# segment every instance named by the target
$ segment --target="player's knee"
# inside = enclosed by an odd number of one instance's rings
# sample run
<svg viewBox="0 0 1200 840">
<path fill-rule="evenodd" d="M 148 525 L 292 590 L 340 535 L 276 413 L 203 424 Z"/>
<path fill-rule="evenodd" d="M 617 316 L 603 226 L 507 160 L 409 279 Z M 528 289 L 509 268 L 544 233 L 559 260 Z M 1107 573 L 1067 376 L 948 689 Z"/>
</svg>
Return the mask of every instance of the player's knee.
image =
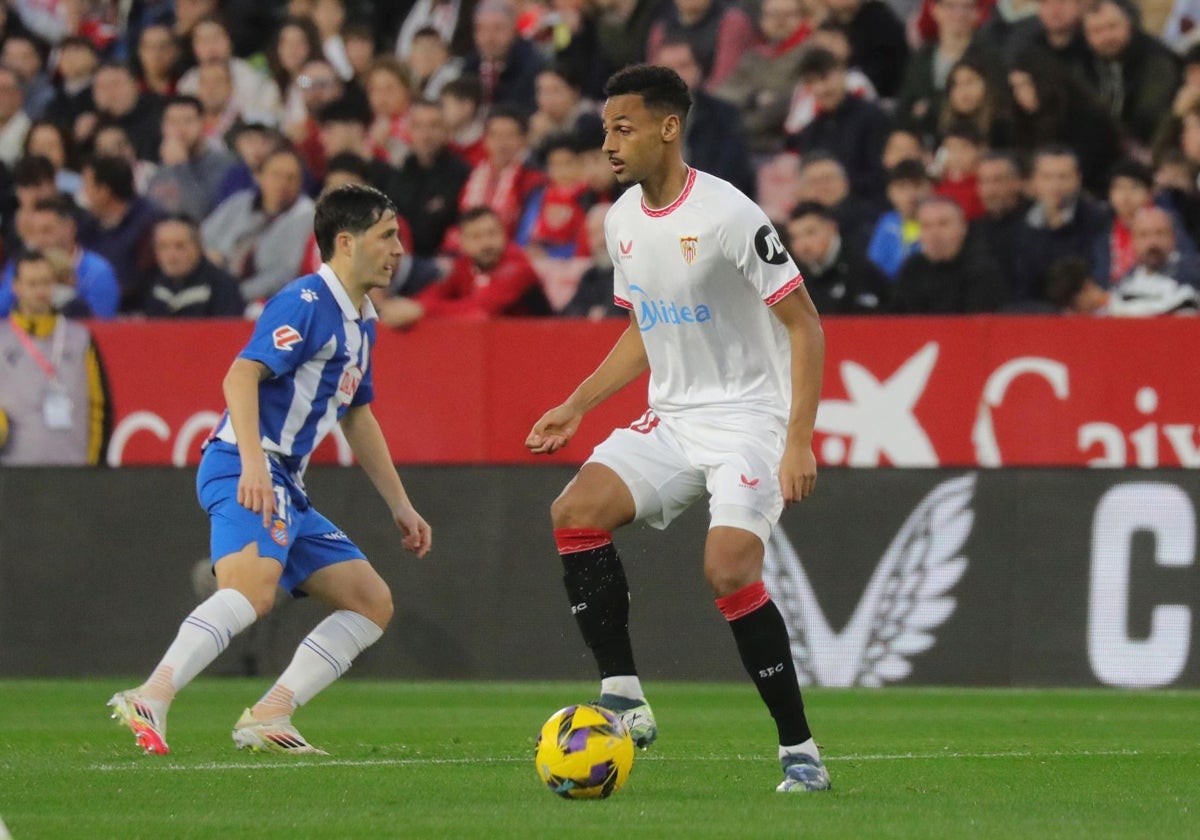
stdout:
<svg viewBox="0 0 1200 840">
<path fill-rule="evenodd" d="M 761 566 L 751 563 L 735 562 L 728 558 L 706 557 L 704 565 L 705 576 L 715 598 L 725 597 L 761 579 Z"/>
<path fill-rule="evenodd" d="M 370 620 L 382 629 L 386 628 L 394 615 L 394 602 L 389 588 L 381 581 L 379 585 L 364 594 L 358 607 L 354 610 Z"/>
<path fill-rule="evenodd" d="M 579 494 L 571 492 L 568 487 L 551 505 L 551 517 L 554 529 L 569 528 L 594 527 L 595 523 L 591 521 L 590 505 L 584 503 Z"/>
<path fill-rule="evenodd" d="M 239 589 L 251 604 L 255 611 L 257 617 L 261 618 L 271 611 L 275 602 L 275 589 L 273 587 L 269 589 L 258 589 L 249 592 Z"/>
</svg>

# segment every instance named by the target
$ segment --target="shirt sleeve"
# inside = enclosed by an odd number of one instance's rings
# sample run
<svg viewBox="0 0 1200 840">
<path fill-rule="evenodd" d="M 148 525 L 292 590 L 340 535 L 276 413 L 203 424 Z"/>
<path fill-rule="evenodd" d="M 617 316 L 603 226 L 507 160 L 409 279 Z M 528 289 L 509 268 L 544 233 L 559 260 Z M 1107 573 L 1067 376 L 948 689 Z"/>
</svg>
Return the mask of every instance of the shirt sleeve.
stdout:
<svg viewBox="0 0 1200 840">
<path fill-rule="evenodd" d="M 330 338 L 327 330 L 320 330 L 320 320 L 316 316 L 316 301 L 305 301 L 298 292 L 290 291 L 271 298 L 267 303 L 256 324 L 253 336 L 238 357 L 263 363 L 278 377 L 292 372 L 313 356 Z"/>
<path fill-rule="evenodd" d="M 744 196 L 739 196 L 741 200 L 735 203 L 724 224 L 720 226 L 723 238 L 722 247 L 726 255 L 737 267 L 767 305 L 773 305 L 799 286 L 803 279 L 774 226 L 760 208 Z"/>
<path fill-rule="evenodd" d="M 351 402 L 351 406 L 367 405 L 374 400 L 373 377 L 376 343 L 376 323 L 373 319 L 364 323 L 364 337 L 368 344 L 367 368 Z"/>
<path fill-rule="evenodd" d="M 633 309 L 632 298 L 629 281 L 624 272 L 619 253 L 619 240 L 613 220 L 613 215 L 611 207 L 605 219 L 605 242 L 614 271 L 613 284 L 613 304 L 628 311 Z"/>
</svg>

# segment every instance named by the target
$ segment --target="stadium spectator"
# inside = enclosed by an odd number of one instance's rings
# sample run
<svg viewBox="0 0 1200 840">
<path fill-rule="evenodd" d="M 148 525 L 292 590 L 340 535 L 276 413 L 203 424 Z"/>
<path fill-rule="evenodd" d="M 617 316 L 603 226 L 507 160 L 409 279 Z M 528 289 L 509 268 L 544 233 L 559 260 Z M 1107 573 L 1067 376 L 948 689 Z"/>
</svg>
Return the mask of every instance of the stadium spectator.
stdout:
<svg viewBox="0 0 1200 840">
<path fill-rule="evenodd" d="M 137 42 L 138 80 L 142 89 L 164 97 L 172 96 L 176 91 L 181 53 L 180 46 L 169 25 L 164 22 L 147 26 L 142 29 Z"/>
<path fill-rule="evenodd" d="M 26 136 L 24 146 L 24 155 L 39 155 L 51 161 L 55 168 L 55 182 L 57 190 L 72 195 L 77 194 L 80 186 L 80 179 L 75 158 L 75 150 L 70 138 L 65 129 L 55 123 L 44 120 L 34 121 Z"/>
<path fill-rule="evenodd" d="M 501 218 L 489 207 L 475 207 L 465 212 L 460 223 L 462 254 L 456 258 L 448 274 L 413 298 L 401 297 L 389 299 L 379 313 L 381 322 L 397 328 L 409 327 L 425 318 L 451 317 L 483 319 L 501 316 L 549 315 L 550 310 L 536 273 L 526 254 L 507 237 Z"/>
<path fill-rule="evenodd" d="M 195 99 L 201 103 L 201 132 L 208 147 L 218 151 L 230 152 L 227 135 L 242 117 L 233 96 L 231 65 L 226 61 L 215 60 L 204 62 L 197 67 L 198 86 Z"/>
<path fill-rule="evenodd" d="M 0 64 L 16 73 L 22 88 L 22 97 L 24 110 L 31 120 L 41 119 L 55 95 L 54 87 L 45 69 L 45 61 L 43 53 L 37 42 L 28 35 L 19 33 L 9 34 L 0 47 Z"/>
<path fill-rule="evenodd" d="M 1086 0 L 1038 0 L 1035 16 L 1023 21 L 1015 27 L 1009 40 L 1010 55 L 1018 55 L 1031 49 L 1046 53 L 1065 74 L 1079 81 L 1083 81 L 1092 57 L 1083 30 L 1083 14 Z"/>
<path fill-rule="evenodd" d="M 905 261 L 918 247 L 920 230 L 917 214 L 918 206 L 933 193 L 933 183 L 923 164 L 917 160 L 901 160 L 887 174 L 887 198 L 891 208 L 876 220 L 867 248 L 867 258 L 882 271 L 889 281 L 894 280 Z"/>
<path fill-rule="evenodd" d="M 204 256 L 199 230 L 194 221 L 182 214 L 163 218 L 152 229 L 153 254 L 157 268 L 149 278 L 140 307 L 146 317 L 157 318 L 182 317 L 192 318 L 240 316 L 246 307 L 236 281 L 226 272 L 214 265 Z"/>
<path fill-rule="evenodd" d="M 21 86 L 17 75 L 9 68 L 0 66 L 0 162 L 10 169 L 23 154 L 25 139 L 33 123 L 23 109 Z"/>
<path fill-rule="evenodd" d="M 16 202 L 15 208 L 3 214 L 3 254 L 10 259 L 15 258 L 29 245 L 32 214 L 37 201 L 57 194 L 54 180 L 55 174 L 53 164 L 41 156 L 28 156 L 18 159 L 14 165 L 12 179 Z"/>
<path fill-rule="evenodd" d="M 558 69 L 579 87 L 585 99 L 602 100 L 604 83 L 610 70 L 599 44 L 599 16 L 594 2 L 587 0 L 551 0 L 549 20 L 552 49 L 550 64 Z"/>
<path fill-rule="evenodd" d="M 1180 240 L 1176 219 L 1165 209 L 1154 206 L 1146 206 L 1136 211 L 1132 225 L 1132 243 L 1135 261 L 1133 267 L 1121 278 L 1121 286 L 1124 291 L 1150 277 L 1167 278 L 1195 290 L 1200 288 L 1200 258 L 1191 242 L 1186 249 Z"/>
<path fill-rule="evenodd" d="M 978 168 L 985 146 L 983 139 L 974 123 L 964 122 L 947 128 L 936 156 L 938 164 L 938 175 L 934 192 L 954 199 L 962 208 L 968 220 L 972 222 L 984 214 L 985 210 L 978 191 Z"/>
<path fill-rule="evenodd" d="M 728 77 L 713 89 L 712 93 L 738 109 L 751 150 L 761 155 L 776 152 L 782 148 L 782 135 L 798 73 L 804 45 L 812 32 L 812 21 L 807 14 L 804 0 L 763 0 L 758 25 L 765 41 L 745 51 Z"/>
<path fill-rule="evenodd" d="M 177 95 L 167 102 L 162 114 L 160 166 L 148 185 L 147 196 L 169 213 L 185 213 L 199 222 L 215 208 L 219 188 L 234 159 L 230 153 L 212 148 L 203 136 L 202 106 L 194 96 Z"/>
<path fill-rule="evenodd" d="M 988 61 L 984 48 L 976 42 L 975 36 L 978 22 L 978 0 L 934 0 L 931 7 L 938 26 L 936 40 L 920 47 L 908 58 L 894 111 L 894 118 L 899 125 L 913 128 L 924 138 L 931 139 L 936 133 L 948 85 L 948 78 L 951 68 L 970 53 L 982 61 Z"/>
<path fill-rule="evenodd" d="M 450 53 L 448 46 L 437 28 L 433 26 L 424 26 L 413 35 L 412 48 L 407 60 L 414 92 L 421 98 L 436 100 L 445 84 L 461 76 L 463 71 L 464 59 Z"/>
<path fill-rule="evenodd" d="M 483 0 L 474 12 L 474 48 L 466 59 L 464 73 L 475 76 L 480 82 L 482 107 L 486 110 L 498 105 L 506 105 L 517 109 L 527 115 L 535 109 L 534 79 L 546 63 L 532 44 L 517 35 L 515 10 L 503 0 Z"/>
<path fill-rule="evenodd" d="M 0 465 L 5 467 L 43 465 L 97 465 L 102 463 L 111 427 L 111 410 L 104 367 L 87 327 L 61 317 L 54 308 L 55 282 L 54 271 L 44 255 L 32 250 L 19 258 L 12 287 L 14 304 L 11 316 L 0 322 L 0 368 L 4 385 L 0 390 Z"/>
<path fill-rule="evenodd" d="M 44 118 L 61 126 L 73 136 L 75 123 L 80 116 L 95 110 L 92 88 L 99 61 L 99 57 L 93 44 L 85 38 L 71 37 L 64 40 L 59 48 L 54 97 L 45 109 Z"/>
<path fill-rule="evenodd" d="M 409 70 L 394 57 L 384 56 L 375 60 L 367 71 L 366 87 L 373 118 L 369 133 L 372 146 L 372 155 L 386 160 L 395 166 L 402 161 L 407 153 L 410 140 L 408 121 L 408 112 L 413 96 L 413 86 Z"/>
<path fill-rule="evenodd" d="M 93 97 L 96 110 L 94 118 L 82 117 L 75 123 L 75 141 L 84 143 L 91 139 L 98 121 L 106 121 L 120 125 L 132 141 L 139 159 L 158 161 L 162 139 L 161 126 L 164 100 L 156 94 L 139 91 L 133 74 L 125 65 L 106 61 L 97 69 L 93 86 Z"/>
<path fill-rule="evenodd" d="M 1030 205 L 1023 194 L 1024 181 L 1018 161 L 1009 152 L 993 151 L 983 155 L 978 168 L 978 194 L 985 213 L 972 223 L 972 231 L 982 247 L 998 263 L 1010 289 L 1018 288 L 1016 243 Z"/>
<path fill-rule="evenodd" d="M 278 87 L 270 82 L 266 76 L 246 60 L 235 56 L 233 50 L 233 42 L 229 29 L 217 16 L 210 15 L 200 19 L 191 29 L 190 39 L 194 60 L 197 65 L 216 60 L 230 62 L 233 80 L 233 98 L 242 113 L 270 113 L 278 118 L 281 110 L 281 99 Z M 180 77 L 177 87 L 177 93 L 194 96 L 198 88 L 198 70 L 195 66 Z"/>
<path fill-rule="evenodd" d="M 375 57 L 375 32 L 366 20 L 356 20 L 346 24 L 342 32 L 347 58 L 353 71 L 352 81 L 354 85 L 361 88 L 364 84 L 366 72 Z"/>
<path fill-rule="evenodd" d="M 281 119 L 286 126 L 302 122 L 307 114 L 303 93 L 298 83 L 307 63 L 315 59 L 328 59 L 322 53 L 319 34 L 313 20 L 304 17 L 288 16 L 281 22 L 265 53 L 268 72 L 278 92 L 282 104 Z"/>
<path fill-rule="evenodd" d="M 318 33 L 320 50 L 343 79 L 348 80 L 354 78 L 355 72 L 348 55 L 346 45 L 343 39 L 343 31 L 347 15 L 345 0 L 315 0 L 310 18 L 315 25 Z"/>
<path fill-rule="evenodd" d="M 585 232 L 585 198 L 588 187 L 584 178 L 579 152 L 579 141 L 570 133 L 550 136 L 543 147 L 546 164 L 547 183 L 537 188 L 530 195 L 514 241 L 532 257 L 547 257 L 563 259 L 575 256 Z"/>
<path fill-rule="evenodd" d="M 1104 214 L 1095 201 L 1083 193 L 1078 160 L 1074 151 L 1064 146 L 1050 146 L 1038 150 L 1034 155 L 1029 189 L 1033 204 L 1027 213 L 1014 242 L 1009 245 L 1016 253 L 1015 279 L 1018 285 L 1013 289 L 1015 302 L 1044 301 L 1046 271 L 1055 260 L 1065 256 L 1079 256 L 1091 263 L 1096 238 L 1104 228 Z"/>
<path fill-rule="evenodd" d="M 1106 189 L 1108 172 L 1120 153 L 1118 126 L 1105 111 L 1097 105 L 1082 82 L 1070 75 L 1044 51 L 1033 49 L 1018 54 L 1011 62 L 1008 76 L 1014 102 L 1014 146 L 1017 151 L 1032 155 L 1040 148 L 1049 145 L 1064 145 L 1072 149 L 1079 162 L 1083 187 L 1098 196 Z M 1073 3 L 1079 0 L 1043 0 L 1043 4 L 1064 2 Z"/>
<path fill-rule="evenodd" d="M 586 214 L 585 224 L 591 262 L 581 276 L 574 294 L 558 313 L 560 316 L 600 320 L 606 318 L 628 318 L 628 310 L 616 305 L 613 300 L 614 265 L 612 255 L 606 243 L 604 224 L 605 216 L 611 204 L 601 203 L 593 206 Z"/>
<path fill-rule="evenodd" d="M 816 116 L 800 133 L 789 137 L 786 144 L 787 148 L 804 156 L 820 151 L 833 155 L 841 162 L 856 194 L 867 200 L 882 199 L 885 183 L 885 173 L 882 168 L 882 151 L 889 129 L 888 117 L 878 105 L 851 95 L 847 87 L 845 65 L 829 50 L 814 48 L 807 51 L 800 65 L 800 81 L 812 92 L 817 108 Z M 877 5 L 877 0 L 871 0 L 870 5 Z"/>
<path fill-rule="evenodd" d="M 653 63 L 671 68 L 689 85 L 692 103 L 683 126 L 683 153 L 689 165 L 729 182 L 753 199 L 757 186 L 755 173 L 737 109 L 701 88 L 702 74 L 689 41 L 682 39 L 670 39 L 663 42 L 653 54 Z"/>
<path fill-rule="evenodd" d="M 851 48 L 846 28 L 828 17 L 818 25 L 806 41 L 801 56 L 814 49 L 821 48 L 833 53 L 846 67 L 846 88 L 851 95 L 869 101 L 877 101 L 878 95 L 870 80 L 859 68 L 849 65 Z M 816 115 L 818 108 L 812 91 L 801 79 L 796 79 L 784 124 L 785 135 L 796 135 L 807 126 Z M 797 67 L 796 78 L 800 74 Z"/>
<path fill-rule="evenodd" d="M 756 39 L 754 25 L 749 16 L 737 5 L 726 0 L 669 0 L 650 30 L 646 48 L 648 56 L 654 57 L 667 42 L 681 40 L 690 45 L 699 73 L 699 78 L 693 88 L 712 93 L 732 74 L 741 56 L 752 47 Z"/>
<path fill-rule="evenodd" d="M 1163 115 L 1169 111 L 1180 83 L 1180 61 L 1162 42 L 1143 31 L 1135 22 L 1129 10 L 1115 0 L 1098 0 L 1084 13 L 1083 30 L 1092 54 L 1091 60 L 1084 68 L 1085 78 L 1110 115 L 1123 130 L 1124 135 L 1144 150 L 1149 150 Z"/>
<path fill-rule="evenodd" d="M 1142 317 L 1172 314 L 1194 315 L 1200 306 L 1200 298 L 1193 287 L 1179 284 L 1167 277 L 1152 275 L 1137 278 L 1107 290 L 1096 282 L 1086 260 L 1074 257 L 1066 257 L 1055 262 L 1049 269 L 1047 277 L 1047 298 L 1062 313 L 1097 316 Z"/>
<path fill-rule="evenodd" d="M 931 162 L 924 145 L 919 137 L 912 130 L 901 128 L 893 128 L 885 142 L 882 154 L 882 161 L 885 171 L 889 171 L 903 160 L 915 160 L 928 166 Z"/>
<path fill-rule="evenodd" d="M 483 161 L 487 154 L 483 139 L 485 123 L 481 106 L 482 93 L 478 80 L 471 76 L 464 76 L 447 83 L 443 88 L 438 99 L 442 108 L 451 150 L 473 167 Z"/>
<path fill-rule="evenodd" d="M 1008 87 L 998 81 L 998 75 L 991 65 L 969 54 L 951 68 L 946 85 L 945 100 L 939 117 L 937 137 L 942 137 L 951 125 L 966 122 L 973 124 L 991 149 L 1007 149 L 1013 144 L 1013 128 Z"/>
<path fill-rule="evenodd" d="M 878 0 L 824 0 L 831 18 L 846 29 L 852 52 L 845 66 L 862 69 L 881 98 L 892 98 L 898 93 L 909 51 L 903 24 L 889 7 Z"/>
<path fill-rule="evenodd" d="M 79 243 L 104 257 L 112 265 L 121 293 L 120 308 L 122 312 L 136 311 L 143 298 L 147 279 L 154 265 L 151 243 L 153 227 L 163 214 L 155 204 L 135 192 L 133 171 L 127 158 L 106 156 L 98 154 L 85 162 L 82 175 L 82 192 L 90 212 L 79 223 Z"/>
<path fill-rule="evenodd" d="M 582 140 L 599 145 L 602 137 L 602 123 L 594 103 L 584 98 L 579 84 L 565 75 L 564 71 L 555 67 L 549 67 L 539 72 L 535 81 L 536 109 L 530 117 L 528 143 L 536 151 L 539 159 L 544 160 L 542 144 L 548 137 L 565 132 L 572 133 Z"/>
<path fill-rule="evenodd" d="M 891 306 L 893 312 L 917 314 L 967 314 L 999 311 L 1009 300 L 1008 290 L 1000 269 L 990 257 L 967 241 L 968 226 L 961 209 L 953 200 L 940 196 L 934 196 L 923 201 L 918 211 L 920 230 L 920 249 L 906 260 L 897 277 Z"/>
<path fill-rule="evenodd" d="M 794 209 L 786 226 L 789 249 L 805 279 L 805 287 L 821 315 L 870 314 L 886 311 L 889 293 L 889 280 L 874 263 L 865 258 L 840 235 L 836 218 L 828 208 L 816 202 L 803 202 Z"/>
<path fill-rule="evenodd" d="M 244 300 L 249 303 L 267 299 L 297 276 L 313 222 L 314 202 L 302 192 L 303 179 L 302 162 L 295 151 L 282 147 L 270 152 L 257 176 L 258 188 L 236 193 L 216 207 L 200 226 L 205 252 L 209 259 L 234 277 Z"/>
<path fill-rule="evenodd" d="M 327 166 L 327 161 L 340 154 L 352 153 L 364 161 L 368 170 L 367 183 L 387 193 L 394 192 L 393 185 L 399 171 L 388 162 L 372 154 L 373 149 L 368 134 L 372 119 L 369 109 L 352 99 L 344 98 L 325 105 L 317 114 L 323 171 Z"/>
<path fill-rule="evenodd" d="M 1023 22 L 1036 18 L 1038 11 L 1039 0 L 998 0 L 991 7 L 991 12 L 981 24 L 979 30 L 979 37 L 982 43 L 986 44 L 995 52 L 1002 55 L 1009 55 L 1013 48 L 1013 37 L 1015 33 L 1022 37 L 1029 37 L 1021 34 Z"/>
<path fill-rule="evenodd" d="M 393 53 L 402 60 L 409 61 L 416 33 L 426 27 L 435 27 L 453 55 L 465 55 L 473 46 L 473 28 L 475 0 L 417 0 L 413 2 L 376 4 L 377 30 L 381 35 L 380 41 L 385 47 L 384 52 Z M 390 37 L 382 33 L 391 33 Z"/>
<path fill-rule="evenodd" d="M 852 193 L 849 179 L 844 168 L 833 155 L 823 152 L 806 155 L 801 164 L 795 204 L 807 201 L 815 201 L 830 209 L 838 223 L 839 230 L 851 247 L 864 250 L 875 221 L 882 207 L 874 202 L 867 202 Z"/>
<path fill-rule="evenodd" d="M 354 108 L 369 113 L 370 108 L 365 92 L 355 83 L 344 83 L 330 64 L 325 59 L 313 59 L 305 64 L 302 73 L 297 80 L 305 108 L 303 118 L 298 121 L 281 123 L 283 132 L 300 153 L 307 169 L 318 182 L 324 178 L 325 162 L 319 135 L 320 128 L 316 117 L 323 108 L 336 101 L 344 99 L 352 103 Z M 257 115 L 264 118 L 268 115 Z"/>
<path fill-rule="evenodd" d="M 119 157 L 127 161 L 133 173 L 134 183 L 134 192 L 138 195 L 144 195 L 154 174 L 158 168 L 157 164 L 150 161 L 137 159 L 133 144 L 125 130 L 117 124 L 101 121 L 97 125 L 93 139 L 92 149 L 95 156 Z"/>
<path fill-rule="evenodd" d="M 459 207 L 462 212 L 481 206 L 490 207 L 504 226 L 506 237 L 514 236 L 529 195 L 546 180 L 543 173 L 528 166 L 527 121 L 520 109 L 497 105 L 486 119 L 484 141 L 487 157 L 472 169 L 459 198 Z"/>
<path fill-rule="evenodd" d="M 96 252 L 80 247 L 77 236 L 76 207 L 70 197 L 59 194 L 39 199 L 34 206 L 29 220 L 28 247 L 41 252 L 60 251 L 68 257 L 75 271 L 77 296 L 89 307 L 96 318 L 111 319 L 117 314 L 120 294 L 119 286 L 111 264 Z M 0 315 L 8 313 L 14 302 L 12 283 L 18 258 L 7 261 L 0 282 Z"/>
<path fill-rule="evenodd" d="M 436 103 L 418 100 L 412 104 L 410 121 L 411 141 L 410 152 L 399 169 L 390 187 L 401 218 L 405 220 L 411 229 L 413 254 L 423 257 L 433 257 L 440 251 L 445 234 L 458 221 L 458 199 L 470 173 L 470 166 L 449 148 L 442 108 Z"/>
</svg>

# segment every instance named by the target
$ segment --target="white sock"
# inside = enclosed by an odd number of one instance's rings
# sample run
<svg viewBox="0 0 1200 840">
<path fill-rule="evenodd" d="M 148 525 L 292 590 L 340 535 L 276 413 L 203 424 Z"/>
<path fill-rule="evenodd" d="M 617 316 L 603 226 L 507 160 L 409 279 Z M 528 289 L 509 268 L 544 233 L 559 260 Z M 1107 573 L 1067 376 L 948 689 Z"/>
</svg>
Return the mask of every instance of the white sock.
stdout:
<svg viewBox="0 0 1200 840">
<path fill-rule="evenodd" d="M 221 653 L 225 650 L 233 637 L 253 624 L 257 617 L 254 607 L 244 595 L 235 589 L 221 589 L 195 608 L 182 623 L 176 638 L 145 685 L 152 699 L 169 703 L 174 694 L 190 682 Z"/>
<path fill-rule="evenodd" d="M 347 610 L 339 610 L 327 617 L 299 645 L 292 661 L 276 682 L 276 686 L 290 691 L 293 708 L 301 706 L 347 671 L 355 657 L 380 638 L 383 632 L 379 626 L 360 614 Z M 264 696 L 264 702 L 275 689 L 274 685 Z"/>
<path fill-rule="evenodd" d="M 611 694 L 630 699 L 644 699 L 644 693 L 638 677 L 626 675 L 604 678 L 601 682 L 601 694 Z"/>
<path fill-rule="evenodd" d="M 787 746 L 783 745 L 779 746 L 779 757 L 781 760 L 786 756 L 792 754 L 802 754 L 807 755 L 820 762 L 820 757 L 818 747 L 813 739 L 811 738 L 800 744 Z"/>
</svg>

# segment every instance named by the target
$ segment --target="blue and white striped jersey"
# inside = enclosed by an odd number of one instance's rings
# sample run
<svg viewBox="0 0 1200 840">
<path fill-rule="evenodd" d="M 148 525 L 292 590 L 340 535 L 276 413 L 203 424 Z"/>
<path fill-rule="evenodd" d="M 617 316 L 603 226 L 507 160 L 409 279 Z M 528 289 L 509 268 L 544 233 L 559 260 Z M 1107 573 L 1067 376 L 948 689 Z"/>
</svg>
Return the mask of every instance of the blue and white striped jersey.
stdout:
<svg viewBox="0 0 1200 840">
<path fill-rule="evenodd" d="M 260 442 L 267 453 L 279 456 L 290 471 L 301 474 L 309 456 L 350 406 L 364 405 L 373 401 L 373 382 L 369 361 L 375 338 L 376 311 L 368 298 L 357 312 L 330 266 L 321 264 L 319 271 L 291 282 L 268 301 L 257 322 L 253 336 L 238 357 L 264 363 L 275 375 L 259 384 Z M 214 432 L 214 438 L 232 444 L 238 443 L 227 410 Z"/>
</svg>

